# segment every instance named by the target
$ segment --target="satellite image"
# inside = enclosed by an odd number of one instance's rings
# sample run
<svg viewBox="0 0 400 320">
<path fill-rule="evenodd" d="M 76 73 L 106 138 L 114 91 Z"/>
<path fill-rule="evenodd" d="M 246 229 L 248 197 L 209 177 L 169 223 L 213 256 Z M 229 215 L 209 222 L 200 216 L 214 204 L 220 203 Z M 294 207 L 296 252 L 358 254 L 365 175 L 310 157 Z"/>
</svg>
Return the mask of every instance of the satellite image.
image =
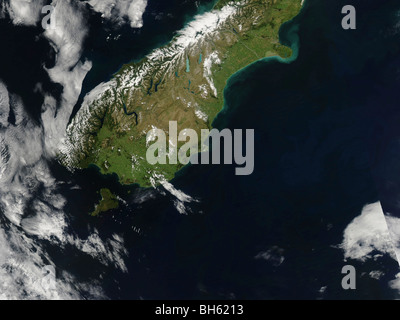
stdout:
<svg viewBox="0 0 400 320">
<path fill-rule="evenodd" d="M 214 314 L 245 315 L 246 311 L 240 301 L 291 300 L 399 300 L 400 294 L 400 1 L 393 0 L 0 0 L 0 300 L 86 300 L 231 301 L 212 310 L 206 304 L 194 309 L 160 303 L 151 313 L 178 318 Z"/>
</svg>

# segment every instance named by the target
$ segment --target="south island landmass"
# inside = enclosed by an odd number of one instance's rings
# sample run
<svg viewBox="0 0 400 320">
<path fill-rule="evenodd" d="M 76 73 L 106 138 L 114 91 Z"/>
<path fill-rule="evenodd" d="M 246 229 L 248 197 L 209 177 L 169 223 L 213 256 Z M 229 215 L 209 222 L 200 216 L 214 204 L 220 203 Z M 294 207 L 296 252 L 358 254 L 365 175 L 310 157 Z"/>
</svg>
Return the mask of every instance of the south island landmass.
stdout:
<svg viewBox="0 0 400 320">
<path fill-rule="evenodd" d="M 189 23 L 165 46 L 155 49 L 141 60 L 126 64 L 108 82 L 100 84 L 86 96 L 80 109 L 68 126 L 66 140 L 59 153 L 59 161 L 69 169 L 85 168 L 92 164 L 97 166 L 103 174 L 117 174 L 122 185 L 136 183 L 143 187 L 155 186 L 162 180 L 171 180 L 183 164 L 150 164 L 146 159 L 146 151 L 151 141 L 145 138 L 151 129 L 160 129 L 167 133 L 168 138 L 169 121 L 177 121 L 179 131 L 186 128 L 193 129 L 200 134 L 201 129 L 211 129 L 213 120 L 224 106 L 223 91 L 229 78 L 238 71 L 256 61 L 266 57 L 277 56 L 288 59 L 293 51 L 279 42 L 279 30 L 282 24 L 296 16 L 301 8 L 301 0 L 252 0 L 232 1 L 222 0 L 217 2 L 212 11 L 197 16 Z M 179 144 L 175 146 L 170 144 L 169 148 L 180 148 Z M 96 215 L 101 211 L 99 206 L 95 211 Z"/>
</svg>

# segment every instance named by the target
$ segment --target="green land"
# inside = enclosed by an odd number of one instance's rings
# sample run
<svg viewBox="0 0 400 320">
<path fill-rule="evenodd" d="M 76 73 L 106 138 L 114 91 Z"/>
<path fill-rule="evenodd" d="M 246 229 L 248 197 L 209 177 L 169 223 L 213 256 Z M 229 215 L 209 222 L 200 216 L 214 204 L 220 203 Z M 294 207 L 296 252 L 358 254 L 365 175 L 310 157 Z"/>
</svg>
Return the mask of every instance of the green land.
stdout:
<svg viewBox="0 0 400 320">
<path fill-rule="evenodd" d="M 179 164 L 151 165 L 146 160 L 146 153 L 148 146 L 146 135 L 149 130 L 155 127 L 168 133 L 169 121 L 177 121 L 179 131 L 185 128 L 195 129 L 200 135 L 200 129 L 211 129 L 213 120 L 224 106 L 223 91 L 229 78 L 239 70 L 260 59 L 271 56 L 290 57 L 293 51 L 279 42 L 279 29 L 282 24 L 297 15 L 301 7 L 301 0 L 259 0 L 233 1 L 221 0 L 215 6 L 214 10 L 226 10 L 227 6 L 235 9 L 233 14 L 210 33 L 189 44 L 184 50 L 177 50 L 176 39 L 179 35 L 168 44 L 140 61 L 124 65 L 114 76 L 114 85 L 98 99 L 92 102 L 87 111 L 88 125 L 83 127 L 80 133 L 85 142 L 84 147 L 73 151 L 76 157 L 75 167 L 85 168 L 90 164 L 97 164 L 103 174 L 117 173 L 122 184 L 138 183 L 143 187 L 154 185 L 159 178 L 170 180 L 183 165 Z M 104 197 L 99 207 L 114 205 L 111 196 Z M 137 84 L 134 80 L 140 76 L 141 81 Z M 181 142 L 178 148 L 185 142 Z"/>
<path fill-rule="evenodd" d="M 109 211 L 109 210 L 118 208 L 119 206 L 119 202 L 116 196 L 112 194 L 110 190 L 106 188 L 104 188 L 100 190 L 101 199 L 100 202 L 96 205 L 94 211 L 90 214 L 93 216 L 98 216 L 100 213 Z"/>
</svg>

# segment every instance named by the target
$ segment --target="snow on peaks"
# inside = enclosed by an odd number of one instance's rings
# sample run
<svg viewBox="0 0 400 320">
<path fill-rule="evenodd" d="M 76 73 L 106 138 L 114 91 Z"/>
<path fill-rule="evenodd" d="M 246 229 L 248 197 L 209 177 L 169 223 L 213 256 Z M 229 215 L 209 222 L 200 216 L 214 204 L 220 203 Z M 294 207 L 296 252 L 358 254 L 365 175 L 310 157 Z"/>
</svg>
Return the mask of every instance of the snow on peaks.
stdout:
<svg viewBox="0 0 400 320">
<path fill-rule="evenodd" d="M 185 47 L 189 46 L 198 41 L 198 37 L 201 37 L 213 32 L 232 15 L 236 12 L 236 7 L 230 5 L 226 5 L 220 10 L 215 10 L 196 16 L 185 28 L 178 32 L 178 36 L 176 39 L 176 44 L 180 46 Z"/>
</svg>

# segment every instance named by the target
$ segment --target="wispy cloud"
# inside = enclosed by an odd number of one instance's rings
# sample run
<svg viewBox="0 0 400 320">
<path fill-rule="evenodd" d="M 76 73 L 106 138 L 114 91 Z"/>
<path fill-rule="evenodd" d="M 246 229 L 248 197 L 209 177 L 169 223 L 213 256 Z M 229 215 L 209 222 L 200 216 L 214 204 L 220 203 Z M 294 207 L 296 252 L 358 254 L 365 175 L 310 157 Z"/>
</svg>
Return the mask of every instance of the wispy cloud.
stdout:
<svg viewBox="0 0 400 320">
<path fill-rule="evenodd" d="M 44 35 L 54 47 L 57 54 L 55 67 L 47 70 L 52 81 L 63 85 L 63 92 L 61 104 L 58 106 L 52 97 L 46 97 L 42 118 L 43 129 L 44 127 L 46 152 L 51 156 L 55 155 L 60 145 L 65 137 L 65 131 L 71 114 L 80 94 L 83 80 L 92 66 L 91 62 L 87 61 L 83 62 L 80 61 L 82 51 L 83 41 L 87 35 L 88 29 L 83 15 L 84 7 L 82 3 L 77 3 L 70 0 L 55 0 L 51 3 L 55 7 L 52 18 L 55 20 L 55 29 L 50 28 L 45 31 Z"/>
<path fill-rule="evenodd" d="M 147 5 L 147 0 L 89 0 L 88 3 L 92 6 L 94 10 L 101 13 L 104 18 L 111 20 L 119 24 L 123 24 L 127 20 L 128 20 L 132 28 L 139 28 L 143 26 L 143 21 L 142 17 Z"/>
<path fill-rule="evenodd" d="M 353 219 L 344 231 L 343 243 L 338 247 L 343 248 L 345 259 L 351 259 L 358 260 L 363 262 L 369 259 L 376 259 L 385 254 L 389 255 L 395 261 L 399 262 L 400 252 L 400 218 L 394 217 L 389 214 L 384 214 L 380 202 L 366 205 L 363 209 L 361 215 Z M 400 292 L 400 273 L 398 273 L 395 279 L 389 282 L 390 287 Z M 371 278 L 379 279 L 385 274 L 380 270 L 374 270 L 369 273 Z"/>
<path fill-rule="evenodd" d="M 13 23 L 17 25 L 21 25 L 32 26 L 37 24 L 40 19 L 41 15 L 41 11 L 44 5 L 45 0 L 10 0 L 9 3 L 4 3 L 2 6 L 3 15 L 7 11 Z"/>
<path fill-rule="evenodd" d="M 344 257 L 362 261 L 373 258 L 373 254 L 381 253 L 390 255 L 393 259 L 397 260 L 394 246 L 389 232 L 388 227 L 380 202 L 366 205 L 363 209 L 361 215 L 353 219 L 353 221 L 348 225 L 344 231 L 344 236 L 342 244 L 340 245 L 344 252 Z M 392 219 L 392 223 L 399 223 Z"/>
<path fill-rule="evenodd" d="M 57 276 L 57 288 L 52 291 L 47 291 L 41 286 L 42 268 L 46 265 L 51 264 L 57 267 L 43 245 L 45 243 L 62 248 L 69 246 L 103 264 L 114 267 L 124 272 L 127 271 L 124 260 L 127 255 L 122 237 L 115 234 L 104 240 L 96 230 L 92 230 L 85 239 L 67 231 L 68 224 L 64 210 L 66 199 L 59 193 L 57 184 L 49 169 L 47 160 L 54 157 L 65 136 L 65 132 L 69 118 L 80 94 L 83 80 L 91 67 L 90 61 L 81 62 L 81 56 L 83 43 L 88 31 L 84 15 L 85 6 L 83 2 L 68 0 L 55 0 L 51 3 L 55 8 L 52 18 L 56 21 L 55 29 L 46 29 L 43 34 L 53 46 L 57 54 L 55 66 L 47 71 L 52 81 L 63 86 L 61 102 L 47 94 L 42 108 L 41 125 L 37 125 L 26 112 L 21 99 L 14 94 L 8 92 L 6 85 L 0 81 L 0 210 L 9 226 L 0 225 L 0 240 L 2 244 L 0 251 L 0 299 L 80 299 L 83 292 L 86 298 L 106 298 L 99 282 L 81 282 L 76 280 L 72 274 L 62 271 Z M 35 25 L 39 20 L 38 7 L 43 1 L 22 1 L 11 1 L 7 9 L 14 24 Z M 11 108 L 16 117 L 15 125 L 8 123 L 8 118 Z"/>
</svg>

